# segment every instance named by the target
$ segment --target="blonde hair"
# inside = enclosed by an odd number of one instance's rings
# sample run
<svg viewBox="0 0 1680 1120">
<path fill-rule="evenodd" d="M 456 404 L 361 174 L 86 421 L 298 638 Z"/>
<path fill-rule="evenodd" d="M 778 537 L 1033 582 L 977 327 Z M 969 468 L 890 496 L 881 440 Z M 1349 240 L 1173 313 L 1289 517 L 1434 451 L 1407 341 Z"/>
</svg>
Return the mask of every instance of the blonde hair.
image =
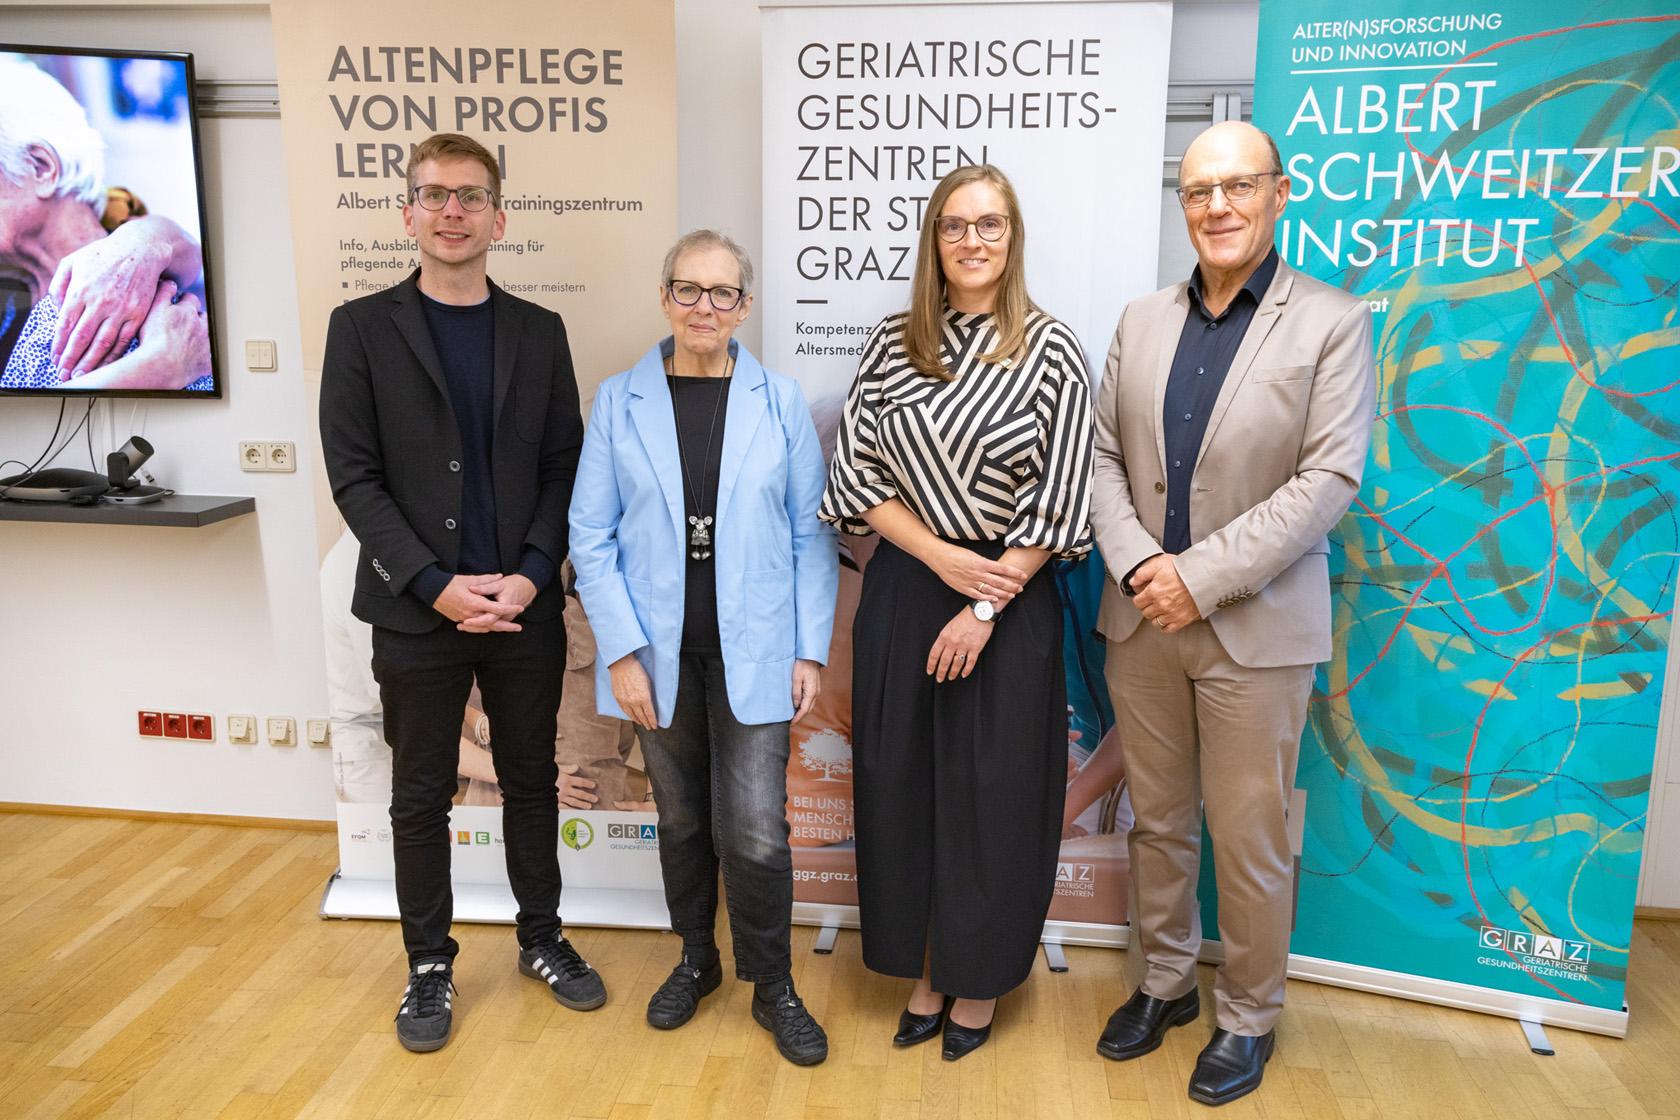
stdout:
<svg viewBox="0 0 1680 1120">
<path fill-rule="evenodd" d="M 1009 249 L 1000 280 L 993 314 L 998 344 L 981 359 L 988 362 L 1019 358 L 1026 350 L 1027 322 L 1030 313 L 1039 310 L 1028 294 L 1024 269 L 1025 231 L 1017 196 L 1007 177 L 995 165 L 961 166 L 944 177 L 934 189 L 924 214 L 912 287 L 912 296 L 903 344 L 907 357 L 920 373 L 945 380 L 951 379 L 942 355 L 942 320 L 946 305 L 945 282 L 938 246 L 936 227 L 946 202 L 955 191 L 972 183 L 985 182 L 994 187 L 1005 200 L 1009 225 Z"/>
<path fill-rule="evenodd" d="M 480 163 L 488 172 L 494 205 L 499 209 L 501 205 L 501 174 L 496 158 L 483 144 L 468 136 L 457 133 L 440 133 L 428 137 L 413 148 L 404 173 L 410 193 L 418 186 L 416 178 L 420 165 L 428 160 L 468 159 Z"/>
</svg>

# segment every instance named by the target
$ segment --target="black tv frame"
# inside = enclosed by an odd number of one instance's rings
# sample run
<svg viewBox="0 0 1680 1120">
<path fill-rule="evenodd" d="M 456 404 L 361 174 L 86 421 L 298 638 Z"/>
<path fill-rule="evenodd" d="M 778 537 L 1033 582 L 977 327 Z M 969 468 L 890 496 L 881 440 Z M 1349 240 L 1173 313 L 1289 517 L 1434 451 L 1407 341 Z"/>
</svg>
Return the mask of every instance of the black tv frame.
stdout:
<svg viewBox="0 0 1680 1120">
<path fill-rule="evenodd" d="M 0 389 L 0 398 L 59 398 L 96 400 L 130 398 L 220 400 L 226 395 L 226 379 L 219 338 L 204 169 L 195 65 L 193 53 L 42 45 L 0 42 L 0 52 L 33 55 L 49 54 L 127 59 L 152 59 L 182 62 L 185 66 L 190 130 L 197 195 L 204 295 L 203 301 L 210 345 L 213 386 L 211 391 L 139 389 Z"/>
</svg>

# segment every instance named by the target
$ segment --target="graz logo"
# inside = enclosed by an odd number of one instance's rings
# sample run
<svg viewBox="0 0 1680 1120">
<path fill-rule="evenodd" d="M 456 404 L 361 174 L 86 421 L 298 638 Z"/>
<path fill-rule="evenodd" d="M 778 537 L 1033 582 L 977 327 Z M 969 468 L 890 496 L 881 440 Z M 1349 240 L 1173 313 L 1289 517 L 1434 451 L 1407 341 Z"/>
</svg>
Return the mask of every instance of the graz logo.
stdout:
<svg viewBox="0 0 1680 1120">
<path fill-rule="evenodd" d="M 588 822 L 578 818 L 571 818 L 564 822 L 561 828 L 561 840 L 569 848 L 580 851 L 588 847 L 594 840 L 594 830 Z"/>
<path fill-rule="evenodd" d="M 608 839 L 640 840 L 657 842 L 657 826 L 653 824 L 608 824 L 607 829 Z"/>
<path fill-rule="evenodd" d="M 1553 937 L 1483 925 L 1480 930 L 1479 943 L 1483 949 L 1502 950 L 1517 956 L 1529 957 L 1559 963 L 1588 964 L 1590 957 L 1590 946 L 1587 942 Z"/>
<path fill-rule="evenodd" d="M 1095 898 L 1096 868 L 1093 864 L 1065 862 L 1058 862 L 1053 893 L 1063 897 L 1086 898 Z"/>
</svg>

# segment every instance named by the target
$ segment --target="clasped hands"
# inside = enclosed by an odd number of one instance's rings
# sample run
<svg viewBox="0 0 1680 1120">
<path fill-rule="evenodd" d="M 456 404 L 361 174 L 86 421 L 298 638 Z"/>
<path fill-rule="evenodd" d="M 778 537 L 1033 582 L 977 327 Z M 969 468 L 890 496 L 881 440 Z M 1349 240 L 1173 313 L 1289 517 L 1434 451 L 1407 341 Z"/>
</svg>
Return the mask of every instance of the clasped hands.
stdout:
<svg viewBox="0 0 1680 1120">
<path fill-rule="evenodd" d="M 1029 575 L 1018 567 L 989 559 L 969 549 L 954 545 L 944 545 L 927 563 L 944 583 L 971 601 L 986 599 L 1000 611 L 1024 589 Z M 995 621 L 980 621 L 966 605 L 944 626 L 930 650 L 925 671 L 941 683 L 970 676 L 995 626 Z"/>
<path fill-rule="evenodd" d="M 1165 633 L 1175 633 L 1201 618 L 1199 610 L 1176 568 L 1174 554 L 1160 553 L 1143 562 L 1128 578 L 1133 592 L 1133 603 L 1148 621 Z"/>
<path fill-rule="evenodd" d="M 493 573 L 481 575 L 454 575 L 432 605 L 435 609 L 457 624 L 457 629 L 469 633 L 518 632 L 523 628 L 513 621 L 535 598 L 537 589 L 530 579 L 520 574 L 505 575 Z"/>
</svg>

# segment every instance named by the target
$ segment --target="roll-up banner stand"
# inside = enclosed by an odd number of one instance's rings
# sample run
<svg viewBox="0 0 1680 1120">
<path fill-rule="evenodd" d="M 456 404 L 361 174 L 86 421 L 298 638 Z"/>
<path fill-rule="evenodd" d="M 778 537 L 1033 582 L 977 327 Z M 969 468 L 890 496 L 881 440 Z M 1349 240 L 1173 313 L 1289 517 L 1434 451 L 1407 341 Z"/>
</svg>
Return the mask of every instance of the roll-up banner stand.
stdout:
<svg viewBox="0 0 1680 1120">
<path fill-rule="evenodd" d="M 1261 6 L 1254 119 L 1278 139 L 1292 188 L 1278 243 L 1289 264 L 1371 301 L 1380 384 L 1370 465 L 1332 556 L 1336 654 L 1318 678 L 1298 776 L 1307 804 L 1291 975 L 1606 1034 L 1626 1033 L 1625 985 L 1680 542 L 1674 499 L 1680 450 L 1675 314 L 1680 247 L 1680 6 L 1637 0 L 1589 0 L 1448 9 L 1414 0 L 1365 9 L 1327 0 L 1269 0 Z"/>
<path fill-rule="evenodd" d="M 675 237 L 677 165 L 674 20 L 671 0 L 568 0 L 561 19 L 552 5 L 524 0 L 496 0 L 467 9 L 449 0 L 406 0 L 401 4 L 347 4 L 331 0 L 275 0 L 272 6 L 306 373 L 317 386 L 328 315 L 338 303 L 400 283 L 418 264 L 414 243 L 403 232 L 404 170 L 412 144 L 435 132 L 461 131 L 483 142 L 500 160 L 508 232 L 491 250 L 489 276 L 507 291 L 557 311 L 565 318 L 585 416 L 600 380 L 632 364 L 665 327 L 653 296 L 662 255 Z M 594 714 L 594 640 L 574 595 L 565 607 L 569 648 L 556 751 L 563 773 L 556 806 L 561 819 L 562 913 L 572 923 L 667 927 L 657 854 L 657 816 L 629 725 Z M 327 633 L 341 862 L 322 902 L 324 916 L 396 917 L 389 801 L 390 759 L 370 665 L 370 629 L 349 615 L 356 544 L 343 529 L 318 470 L 324 617 Z M 461 717 L 459 791 L 451 818 L 457 917 L 511 922 L 516 908 L 505 873 L 499 793 L 489 749 L 493 733 L 474 696 Z M 567 806 L 568 781 L 593 780 L 597 809 Z"/>
<path fill-rule="evenodd" d="M 938 179 L 963 164 L 992 163 L 1008 174 L 1019 195 L 1027 231 L 1029 288 L 1036 302 L 1073 328 L 1083 343 L 1094 382 L 1124 303 L 1155 288 L 1172 8 L 1167 2 L 1022 3 L 763 5 L 764 256 L 761 302 L 766 364 L 800 381 L 829 454 L 867 333 L 883 316 L 906 308 L 924 206 Z M 1081 563 L 1055 565 L 1064 607 L 1070 706 L 1069 798 L 1047 941 L 1121 945 L 1128 884 L 1125 834 L 1130 824 L 1123 767 L 1103 678 L 1101 642 L 1093 633 L 1102 580 L 1101 560 L 1094 552 Z M 832 653 L 818 705 L 794 727 L 788 786 L 794 851 L 796 920 L 831 926 L 856 926 L 850 730 L 852 617 L 873 538 L 845 538 Z"/>
</svg>

